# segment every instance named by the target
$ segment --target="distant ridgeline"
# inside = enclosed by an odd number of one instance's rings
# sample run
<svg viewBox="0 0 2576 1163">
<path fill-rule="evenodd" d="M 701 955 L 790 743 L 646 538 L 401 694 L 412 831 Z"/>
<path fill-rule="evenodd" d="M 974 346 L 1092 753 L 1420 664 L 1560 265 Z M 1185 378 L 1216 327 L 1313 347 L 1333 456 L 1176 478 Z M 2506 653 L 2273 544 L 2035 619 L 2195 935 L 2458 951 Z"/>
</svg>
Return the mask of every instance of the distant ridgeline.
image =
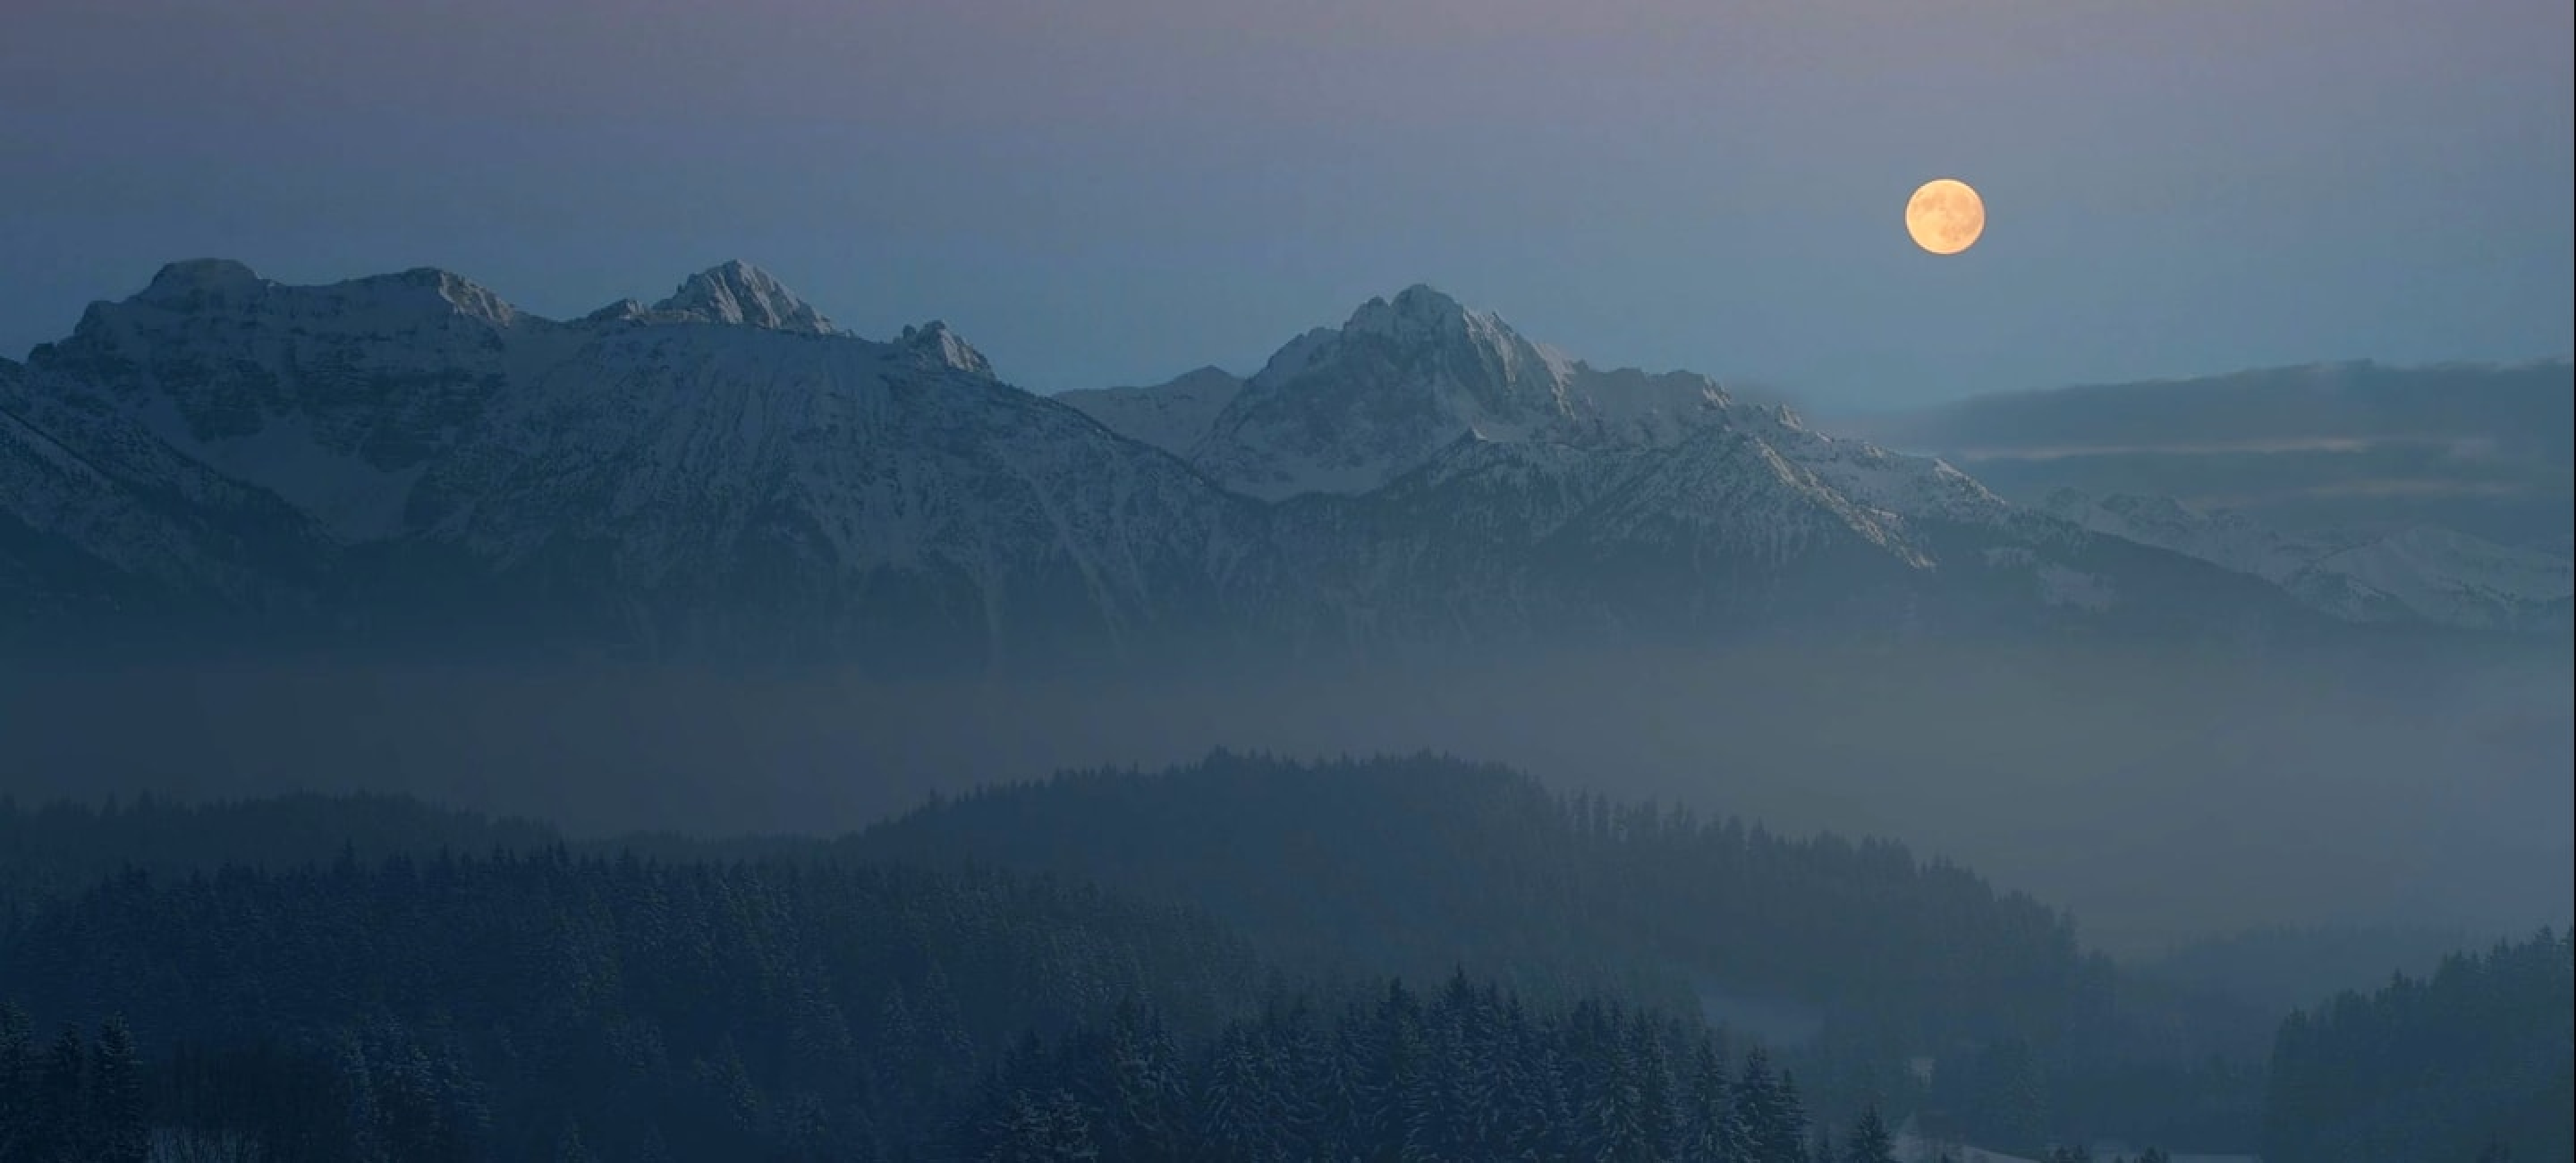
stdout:
<svg viewBox="0 0 2576 1163">
<path fill-rule="evenodd" d="M 575 320 L 541 319 L 456 274 L 428 268 L 316 287 L 279 284 L 229 261 L 171 263 L 134 297 L 90 305 L 71 335 L 0 366 L 0 650 L 157 653 L 305 648 L 427 654 L 567 654 L 845 665 L 899 673 L 1141 668 L 1621 645 L 1715 645 L 1757 636 L 2118 636 L 2232 645 L 2373 641 L 2435 624 L 2415 614 L 2317 605 L 2268 578 L 2001 498 L 1948 464 L 1818 432 L 1784 409 L 1736 400 L 1704 375 L 1594 369 L 1428 287 L 1415 286 L 1289 342 L 1249 380 L 1207 370 L 1158 387 L 1040 396 L 1002 382 L 975 349 L 937 323 L 876 343 L 838 329 L 760 271 L 735 262 L 698 274 L 656 306 L 625 302 Z M 2564 590 L 2527 603 L 2518 590 L 2494 624 L 2566 631 Z"/>
<path fill-rule="evenodd" d="M 301 797 L 223 805 L 0 809 L 0 865 L 13 889 L 0 951 L 0 994 L 28 1008 L 32 1038 L 121 1018 L 148 1075 L 148 1117 L 163 1133 L 264 1143 L 274 1158 L 906 1158 L 1119 1158 L 1261 1159 L 1336 1142 L 1359 1158 L 1391 1157 L 1405 1139 L 1459 1158 L 1514 1143 L 1548 1157 L 1774 1159 L 1685 1148 L 1732 1125 L 1852 1128 L 1871 1109 L 1935 1135 L 2029 1154 L 2089 1136 L 2241 1151 L 2260 1128 L 2260 1053 L 2232 1053 L 2279 1019 L 2139 987 L 2077 948 L 2067 918 L 1886 843 L 1784 838 L 1744 824 L 1554 793 L 1511 771 L 1430 757 L 1310 766 L 1222 754 L 1165 775 L 1080 774 L 953 799 L 847 839 L 700 843 L 667 836 L 567 847 L 542 828 L 373 797 Z M 89 1069 L 64 1056 L 59 1085 Z"/>
</svg>

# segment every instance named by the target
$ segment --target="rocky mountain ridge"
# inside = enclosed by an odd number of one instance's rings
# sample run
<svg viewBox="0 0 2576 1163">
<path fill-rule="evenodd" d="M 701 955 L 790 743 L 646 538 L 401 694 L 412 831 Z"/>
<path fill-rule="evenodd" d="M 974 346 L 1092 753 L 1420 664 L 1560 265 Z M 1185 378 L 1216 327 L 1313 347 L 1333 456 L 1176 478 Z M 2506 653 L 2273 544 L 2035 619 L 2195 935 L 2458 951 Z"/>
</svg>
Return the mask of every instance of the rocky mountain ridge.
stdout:
<svg viewBox="0 0 2576 1163">
<path fill-rule="evenodd" d="M 1000 382 L 979 352 L 938 322 L 878 343 L 846 333 L 758 268 L 731 262 L 694 276 L 649 309 L 625 302 L 570 322 L 535 317 L 463 277 L 432 269 L 299 288 L 211 259 L 169 265 L 136 297 L 91 306 L 72 335 L 0 374 L 0 576 L 19 638 L 67 641 L 125 625 L 293 625 L 328 642 L 398 636 L 577 642 L 649 654 L 783 655 L 991 669 L 1065 658 L 1310 657 L 1606 637 L 1674 643 L 1807 631 L 1894 634 L 2078 628 L 2227 635 L 2313 632 L 2312 620 L 2271 586 L 2002 500 L 1947 464 L 1816 433 L 1787 410 L 1738 403 L 1705 376 L 1593 369 L 1420 285 L 1290 342 L 1248 382 L 1205 371 L 1160 388 L 1042 398 Z"/>
</svg>

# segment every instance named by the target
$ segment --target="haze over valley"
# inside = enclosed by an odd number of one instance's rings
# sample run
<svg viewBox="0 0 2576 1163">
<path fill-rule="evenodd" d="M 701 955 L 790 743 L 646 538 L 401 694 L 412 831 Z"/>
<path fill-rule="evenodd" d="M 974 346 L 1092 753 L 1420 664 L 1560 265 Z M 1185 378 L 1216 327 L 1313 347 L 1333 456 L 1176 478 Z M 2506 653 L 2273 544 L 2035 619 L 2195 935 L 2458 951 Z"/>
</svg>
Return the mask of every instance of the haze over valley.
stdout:
<svg viewBox="0 0 2576 1163">
<path fill-rule="evenodd" d="M 2405 536 L 2488 551 L 2406 557 L 2409 572 L 2338 565 L 2392 545 L 2312 559 L 2222 527 L 2143 524 L 2172 499 L 2010 502 L 1949 464 L 1823 433 L 1779 406 L 1741 404 L 1706 376 L 1597 369 L 1420 285 L 1294 339 L 1248 381 L 1206 370 L 1160 388 L 1036 397 L 1005 384 L 955 330 L 931 323 L 882 344 L 847 335 L 756 267 L 714 267 L 651 308 L 630 301 L 567 324 L 526 315 L 464 277 L 431 271 L 298 289 L 224 262 L 180 263 L 8 373 L 17 641 L 44 668 L 17 667 L 7 708 L 23 794 L 244 794 L 351 785 L 560 820 L 580 830 L 821 831 L 857 827 L 930 793 L 1076 766 L 1184 763 L 1220 746 L 1320 757 L 1429 749 L 1517 764 L 1563 784 L 1745 813 L 1786 828 L 1901 837 L 2073 906 L 2096 938 L 2128 950 L 2291 917 L 2516 931 L 2568 915 L 2567 564 L 2536 537 L 2512 547 L 2417 523 Z M 2435 390 L 2453 411 L 2552 407 L 2527 370 L 2452 371 Z M 148 706 L 154 731 L 113 728 Z M 84 661 L 61 645 L 117 641 Z"/>
</svg>

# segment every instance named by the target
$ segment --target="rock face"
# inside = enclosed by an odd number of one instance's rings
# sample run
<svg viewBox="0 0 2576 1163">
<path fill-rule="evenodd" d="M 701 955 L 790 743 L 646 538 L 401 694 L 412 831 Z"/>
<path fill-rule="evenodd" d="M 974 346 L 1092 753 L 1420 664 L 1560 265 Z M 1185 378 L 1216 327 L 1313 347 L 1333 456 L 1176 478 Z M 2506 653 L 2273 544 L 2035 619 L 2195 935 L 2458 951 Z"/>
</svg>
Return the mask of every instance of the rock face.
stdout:
<svg viewBox="0 0 2576 1163">
<path fill-rule="evenodd" d="M 1758 632 L 1902 633 L 2120 625 L 2239 634 L 2305 625 L 2274 586 L 2001 500 L 1947 465 L 1813 432 L 1785 410 L 1740 404 L 1703 376 L 1591 369 L 1423 286 L 1363 305 L 1342 325 L 1292 340 L 1249 382 L 1207 368 L 1159 387 L 1038 397 L 1003 383 L 976 349 L 935 321 L 880 344 L 841 331 L 765 273 L 735 262 L 698 274 L 651 308 L 628 300 L 569 323 L 530 316 L 462 277 L 429 269 L 311 288 L 273 284 L 234 262 L 173 263 L 132 299 L 92 306 L 71 337 L 0 369 L 0 576 L 11 636 L 67 643 L 147 624 L 340 642 L 485 643 L 826 659 L 903 670 L 1234 656 L 1263 659 L 1621 638 L 1675 645 Z"/>
</svg>

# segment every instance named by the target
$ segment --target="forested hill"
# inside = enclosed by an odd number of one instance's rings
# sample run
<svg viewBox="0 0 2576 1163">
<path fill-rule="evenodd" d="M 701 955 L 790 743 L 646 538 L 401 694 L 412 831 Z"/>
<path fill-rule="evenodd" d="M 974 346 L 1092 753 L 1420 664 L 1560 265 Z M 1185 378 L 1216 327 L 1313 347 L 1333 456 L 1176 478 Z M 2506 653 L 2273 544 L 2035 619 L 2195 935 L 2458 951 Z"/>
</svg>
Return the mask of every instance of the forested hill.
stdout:
<svg viewBox="0 0 2576 1163">
<path fill-rule="evenodd" d="M 1192 911 L 992 873 L 576 858 L 558 848 L 526 856 L 347 859 L 277 873 L 232 867 L 172 879 L 134 870 L 11 919 L 0 937 L 0 1163 L 172 1158 L 327 1163 L 1009 1160 L 1265 1163 L 1286 1158 L 1573 1158 L 1803 1163 L 1817 1133 L 1795 1079 L 1756 1049 L 1740 1057 L 1695 1014 L 1658 1013 L 1604 996 L 1530 1003 L 1461 974 L 1434 993 L 1399 981 L 1293 986 L 1263 968 L 1242 942 Z M 1891 1163 L 1884 1122 L 1864 1113 L 1835 1162 Z"/>
<path fill-rule="evenodd" d="M 1433 756 L 1310 764 L 1225 753 L 1159 775 L 1097 770 L 945 798 L 852 837 L 700 841 L 666 835 L 568 844 L 551 827 L 374 796 L 24 808 L 0 800 L 0 994 L 36 1015 L 23 1060 L 33 1080 L 58 1022 L 127 1042 L 151 1071 L 156 1119 L 260 1139 L 280 1158 L 347 1158 L 317 1144 L 412 1142 L 432 1158 L 539 1157 L 577 1139 L 601 1157 L 797 1158 L 814 1143 L 885 1158 L 1143 1142 L 1214 1151 L 1205 1103 L 1255 1103 L 1229 1130 L 1246 1149 L 1389 1134 L 1386 1114 L 1325 1116 L 1315 1045 L 1349 1043 L 1333 1070 L 1429 1037 L 1478 1062 L 1510 1045 L 1558 1064 L 1509 1086 L 1631 1087 L 1635 1074 L 1584 1075 L 1583 1053 L 1634 1060 L 1647 1022 L 1664 1090 L 1640 1136 L 1665 1143 L 1725 1111 L 1688 1096 L 1700 1023 L 1770 1043 L 1810 1108 L 1841 1126 L 1874 1101 L 1963 1140 L 2032 1155 L 2067 1137 L 2107 1136 L 2197 1150 L 2265 1149 L 2279 1163 L 2353 1157 L 2470 1158 L 2492 1138 L 2522 1159 L 2563 1157 L 2570 1031 L 2567 939 L 2513 945 L 2289 1020 L 2273 1048 L 2268 1102 L 2258 1042 L 2280 1016 L 2179 994 L 2080 954 L 2070 918 L 1890 842 L 1787 837 L 1743 821 L 1556 792 L 1510 769 Z M 1162 1038 L 1163 1099 L 1067 1085 L 1120 1038 Z M 1405 1086 L 1425 1111 L 1467 1100 L 1380 1061 L 1380 1099 Z M 1468 1117 L 1473 1134 L 1569 1136 L 1574 1121 L 1509 1131 Z M 1333 983 L 1413 982 L 1408 1004 Z M 1464 971 L 1480 1001 L 1425 990 Z"/>
<path fill-rule="evenodd" d="M 562 837 L 551 825 L 432 806 L 407 797 L 371 794 L 330 795 L 300 793 L 255 799 L 185 802 L 149 797 L 94 806 L 58 803 L 29 807 L 0 797 L 0 907 L 21 906 L 74 894 L 116 873 L 131 869 L 178 876 L 227 866 L 284 869 L 347 857 L 371 864 L 391 855 L 487 854 L 496 850 L 530 852 L 562 843 Z"/>
<path fill-rule="evenodd" d="M 189 808 L 150 802 L 111 810 L 0 808 L 0 860 L 32 915 L 131 862 L 184 902 L 190 875 L 228 864 L 264 868 L 283 885 L 400 856 L 417 876 L 467 858 L 643 860 L 648 868 L 807 870 L 837 876 L 915 866 L 980 876 L 997 867 L 1206 911 L 1292 978 L 1441 980 L 1460 969 L 1543 1006 L 1597 997 L 1702 1018 L 1772 1042 L 1797 1069 L 1815 1107 L 1841 1120 L 1880 1100 L 1998 1148 L 2034 1147 L 2065 1134 L 2107 1134 L 2183 1147 L 2240 1148 L 2256 1135 L 2262 1044 L 2277 1016 L 2146 994 L 2099 959 L 2080 956 L 2068 917 L 1890 842 L 1784 837 L 1747 822 L 1557 793 L 1513 770 L 1430 756 L 1310 765 L 1221 753 L 1160 776 L 1098 771 L 945 799 L 855 837 L 707 840 L 655 835 L 565 845 L 547 828 L 384 799 L 307 797 Z M 150 926 L 228 932 L 225 917 L 167 915 Z M 367 933 L 376 922 L 361 914 L 338 922 Z"/>
<path fill-rule="evenodd" d="M 1890 841 L 1784 836 L 1743 820 L 1557 792 L 1509 768 L 1432 755 L 1310 764 L 1219 751 L 1199 763 L 1155 774 L 1092 770 L 940 800 L 837 844 L 848 859 L 1053 872 L 1199 903 L 1288 965 L 1356 967 L 1421 979 L 1464 965 L 1539 997 L 1606 991 L 1702 1012 L 1793 1046 L 1820 1108 L 1850 1113 L 1874 1097 L 1901 1099 L 1944 1128 L 1991 1148 L 2041 1153 L 2049 1142 L 2096 1134 L 2221 1152 L 2250 1146 L 2259 1124 L 2261 1054 L 2277 1014 L 2120 976 L 2106 959 L 2081 953 L 2071 917 Z"/>
<path fill-rule="evenodd" d="M 1130 1002 L 1183 1032 L 1201 1032 L 1253 1006 L 1268 979 L 1243 943 L 1191 911 L 992 875 L 771 865 L 679 865 L 572 857 L 558 850 L 523 856 L 343 861 L 278 873 L 232 868 L 176 879 L 131 872 L 19 919 L 0 935 L 0 990 L 34 1017 L 17 1034 L 120 1020 L 155 1063 L 154 1120 L 212 1142 L 229 1135 L 257 1142 L 274 1160 L 550 1160 L 568 1137 L 611 1159 L 934 1159 L 977 1082 L 1016 1038 L 1057 1035 Z M 77 1038 L 66 1061 L 14 1065 L 61 1076 L 64 1095 L 79 1096 L 83 1071 Z"/>
<path fill-rule="evenodd" d="M 1757 824 L 1556 792 L 1513 770 L 1434 756 L 1307 764 L 1220 752 L 1195 765 L 1158 774 L 1091 771 L 945 799 L 841 843 L 855 857 L 950 865 L 978 863 L 1079 875 L 1113 886 L 1195 899 L 1281 955 L 1352 961 L 1420 977 L 1458 966 L 1509 966 L 1526 989 L 1613 986 L 1729 996 L 1902 1023 L 1901 1035 L 1934 1045 L 1948 1038 L 2062 1030 L 2107 1003 L 2108 965 L 2079 955 L 2073 921 L 2025 896 L 2002 894 L 1964 868 L 1919 860 L 1894 842 L 1777 836 Z"/>
<path fill-rule="evenodd" d="M 2293 1015 L 2281 1028 L 2272 1061 L 2264 1151 L 2267 1163 L 2333 1163 L 2361 1159 L 2518 1162 L 2576 1159 L 2570 1117 L 2576 1100 L 2576 967 L 2569 936 L 2544 932 L 2527 941 L 2449 958 L 2427 978 L 2398 977 L 2373 994 L 2346 993 L 2325 1007 Z"/>
</svg>

